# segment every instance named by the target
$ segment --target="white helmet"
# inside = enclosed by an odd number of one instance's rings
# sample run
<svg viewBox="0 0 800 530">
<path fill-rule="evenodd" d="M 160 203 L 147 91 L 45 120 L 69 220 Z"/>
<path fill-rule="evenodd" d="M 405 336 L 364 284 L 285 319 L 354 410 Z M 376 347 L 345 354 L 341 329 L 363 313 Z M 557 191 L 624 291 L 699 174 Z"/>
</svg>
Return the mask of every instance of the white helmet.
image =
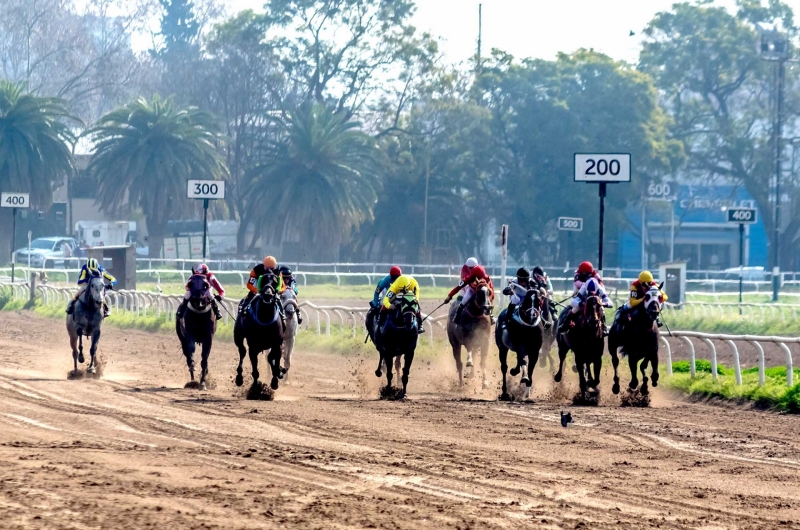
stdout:
<svg viewBox="0 0 800 530">
<path fill-rule="evenodd" d="M 466 264 L 467 267 L 472 268 L 478 266 L 478 261 L 475 257 L 471 257 L 467 259 Z"/>
</svg>

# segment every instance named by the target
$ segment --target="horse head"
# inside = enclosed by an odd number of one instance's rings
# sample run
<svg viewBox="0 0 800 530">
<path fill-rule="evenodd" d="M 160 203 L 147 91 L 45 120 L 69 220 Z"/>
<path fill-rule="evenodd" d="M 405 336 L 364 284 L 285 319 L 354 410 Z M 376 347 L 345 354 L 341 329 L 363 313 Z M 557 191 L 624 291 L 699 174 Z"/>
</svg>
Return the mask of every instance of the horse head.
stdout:
<svg viewBox="0 0 800 530">
<path fill-rule="evenodd" d="M 287 318 L 292 318 L 298 310 L 296 294 L 292 288 L 287 288 L 280 296 L 282 304 L 286 313 Z"/>
<path fill-rule="evenodd" d="M 595 333 L 597 337 L 603 337 L 603 328 L 605 317 L 602 301 L 599 296 L 593 295 L 595 296 L 590 296 L 586 299 L 584 309 L 584 323 L 591 331 Z"/>
<path fill-rule="evenodd" d="M 209 305 L 208 294 L 210 287 L 208 280 L 204 276 L 194 275 L 190 279 L 188 285 L 191 307 L 198 312 L 204 312 Z"/>
<path fill-rule="evenodd" d="M 492 310 L 490 296 L 490 289 L 486 280 L 479 280 L 475 287 L 475 295 L 473 299 L 484 315 L 490 315 Z"/>
<path fill-rule="evenodd" d="M 660 287 L 651 287 L 645 295 L 643 301 L 643 307 L 646 314 L 651 321 L 655 321 L 660 314 L 664 302 L 662 293 Z"/>
<path fill-rule="evenodd" d="M 268 304 L 272 303 L 276 300 L 277 296 L 277 292 L 274 283 L 275 276 L 272 274 L 267 274 L 262 277 L 262 285 L 259 294 L 262 300 Z"/>
<path fill-rule="evenodd" d="M 87 301 L 95 307 L 100 307 L 104 301 L 105 293 L 105 285 L 102 276 L 99 272 L 93 272 L 86 290 Z"/>
<path fill-rule="evenodd" d="M 541 315 L 541 304 L 542 300 L 540 296 L 540 290 L 534 287 L 528 289 L 522 301 L 518 307 L 519 318 L 525 325 L 534 326 L 538 325 Z"/>
</svg>

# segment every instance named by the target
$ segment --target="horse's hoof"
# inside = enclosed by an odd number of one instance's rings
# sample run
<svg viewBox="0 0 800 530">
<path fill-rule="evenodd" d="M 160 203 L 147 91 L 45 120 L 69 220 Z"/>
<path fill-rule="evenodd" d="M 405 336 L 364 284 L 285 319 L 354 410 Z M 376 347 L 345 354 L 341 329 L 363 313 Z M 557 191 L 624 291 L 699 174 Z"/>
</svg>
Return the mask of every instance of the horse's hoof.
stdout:
<svg viewBox="0 0 800 530">
<path fill-rule="evenodd" d="M 382 377 L 382 370 L 378 369 L 375 371 L 375 375 L 379 378 Z"/>
<path fill-rule="evenodd" d="M 91 374 L 95 374 L 96 372 L 96 368 L 92 366 L 93 367 L 89 367 L 87 371 Z"/>
<path fill-rule="evenodd" d="M 469 368 L 473 367 L 473 362 L 471 361 L 467 361 L 466 363 L 466 367 Z"/>
<path fill-rule="evenodd" d="M 505 392 L 498 397 L 499 402 L 500 401 L 505 401 L 509 402 L 512 401 L 512 397 L 509 393 Z"/>
<path fill-rule="evenodd" d="M 529 387 L 531 384 L 531 380 L 526 377 L 523 377 L 521 380 L 520 384 L 524 386 Z"/>
<path fill-rule="evenodd" d="M 243 380 L 244 382 L 243 376 L 240 374 L 238 374 L 235 379 L 235 384 L 239 387 L 241 387 L 243 384 Z"/>
<path fill-rule="evenodd" d="M 83 363 L 85 362 L 85 358 L 82 352 L 78 354 L 78 362 L 82 364 Z"/>
<path fill-rule="evenodd" d="M 556 373 L 554 376 L 554 380 L 556 383 L 560 383 L 562 379 L 562 377 L 561 373 Z"/>
<path fill-rule="evenodd" d="M 521 372 L 520 367 L 515 367 L 510 370 L 510 375 L 512 376 L 516 376 Z"/>
<path fill-rule="evenodd" d="M 277 377 L 273 377 L 271 381 L 271 382 L 270 386 L 272 390 L 277 390 L 279 386 L 278 379 Z"/>
<path fill-rule="evenodd" d="M 631 381 L 629 384 L 629 388 L 632 392 L 633 391 L 638 387 L 638 381 Z"/>
<path fill-rule="evenodd" d="M 207 386 L 205 382 L 202 382 L 200 385 L 200 390 L 205 391 L 207 390 Z"/>
<path fill-rule="evenodd" d="M 572 372 L 574 373 L 578 373 L 578 369 L 577 366 L 573 366 L 572 368 Z"/>
<path fill-rule="evenodd" d="M 620 385 L 617 383 L 615 383 L 612 388 L 612 390 L 613 394 L 618 395 L 620 392 Z"/>
<path fill-rule="evenodd" d="M 643 385 L 641 388 L 640 393 L 643 395 L 648 395 L 649 393 L 649 389 L 647 385 Z"/>
</svg>

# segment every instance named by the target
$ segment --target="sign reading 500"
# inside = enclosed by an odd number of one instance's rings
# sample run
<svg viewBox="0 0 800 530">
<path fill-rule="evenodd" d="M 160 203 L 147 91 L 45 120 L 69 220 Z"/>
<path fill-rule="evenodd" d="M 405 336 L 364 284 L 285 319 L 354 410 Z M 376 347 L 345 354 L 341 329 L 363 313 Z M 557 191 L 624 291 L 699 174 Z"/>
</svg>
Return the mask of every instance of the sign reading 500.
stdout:
<svg viewBox="0 0 800 530">
<path fill-rule="evenodd" d="M 576 153 L 574 163 L 575 170 L 574 181 L 579 182 L 630 182 L 631 178 L 631 167 L 630 169 L 631 158 L 631 154 L 596 154 Z"/>
</svg>

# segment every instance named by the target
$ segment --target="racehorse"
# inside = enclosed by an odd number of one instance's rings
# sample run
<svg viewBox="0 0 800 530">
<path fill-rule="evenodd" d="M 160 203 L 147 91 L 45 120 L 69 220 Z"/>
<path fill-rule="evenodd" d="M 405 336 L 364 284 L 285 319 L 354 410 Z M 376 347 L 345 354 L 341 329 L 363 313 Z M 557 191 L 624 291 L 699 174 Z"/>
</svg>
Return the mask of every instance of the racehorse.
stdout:
<svg viewBox="0 0 800 530">
<path fill-rule="evenodd" d="M 448 315 L 447 328 L 448 339 L 452 349 L 459 377 L 459 386 L 463 387 L 463 366 L 461 358 L 462 346 L 466 348 L 468 355 L 466 365 L 470 370 L 466 377 L 472 377 L 474 372 L 473 361 L 473 354 L 480 350 L 483 388 L 488 388 L 486 368 L 486 360 L 488 353 L 491 335 L 491 292 L 487 282 L 482 280 L 476 285 L 475 294 L 462 311 L 461 316 L 458 322 L 452 322 L 463 297 L 457 298 L 456 302 L 452 304 Z"/>
<path fill-rule="evenodd" d="M 557 337 L 559 356 L 559 369 L 553 378 L 557 382 L 561 382 L 563 366 L 567 353 L 571 348 L 574 354 L 579 377 L 581 397 L 585 395 L 589 386 L 596 392 L 599 384 L 604 346 L 604 326 L 605 318 L 602 301 L 598 296 L 589 296 L 583 304 L 576 323 L 564 333 L 558 332 Z M 571 309 L 567 308 L 565 312 Z"/>
<path fill-rule="evenodd" d="M 292 288 L 287 288 L 281 295 L 281 300 L 285 313 L 285 319 L 286 327 L 284 335 L 284 342 L 282 348 L 282 353 L 285 371 L 285 377 L 288 381 L 288 373 L 290 369 L 292 355 L 299 323 L 298 324 L 299 309 L 295 292 Z"/>
<path fill-rule="evenodd" d="M 85 363 L 82 341 L 83 336 L 91 337 L 90 355 L 91 360 L 86 372 L 96 374 L 96 353 L 100 337 L 103 320 L 103 307 L 106 285 L 100 273 L 93 273 L 85 289 L 74 305 L 72 313 L 67 315 L 66 325 L 70 340 L 74 365 L 74 372 L 78 371 L 78 363 Z"/>
<path fill-rule="evenodd" d="M 195 382 L 195 369 L 194 356 L 196 344 L 200 343 L 202 347 L 201 356 L 201 373 L 199 385 L 201 390 L 206 390 L 206 381 L 208 373 L 208 362 L 216 329 L 216 320 L 209 299 L 210 284 L 205 277 L 198 275 L 193 275 L 188 282 L 190 297 L 182 318 L 176 318 L 175 328 L 186 360 L 192 382 Z"/>
<path fill-rule="evenodd" d="M 374 337 L 374 342 L 379 354 L 379 362 L 375 375 L 380 378 L 382 374 L 382 369 L 385 364 L 387 380 L 387 388 L 391 389 L 393 376 L 392 369 L 392 360 L 400 356 L 404 357 L 401 377 L 403 388 L 401 399 L 406 397 L 410 368 L 414 357 L 418 336 L 418 328 L 417 315 L 419 307 L 415 296 L 409 293 L 400 293 L 393 299 L 391 308 L 378 317 Z"/>
<path fill-rule="evenodd" d="M 506 400 L 511 399 L 507 392 L 506 373 L 508 368 L 507 363 L 507 357 L 509 349 L 517 353 L 517 366 L 511 369 L 511 375 L 515 376 L 522 372 L 521 384 L 526 386 L 524 399 L 529 399 L 532 387 L 532 376 L 542 345 L 543 328 L 541 303 L 547 303 L 546 299 L 540 298 L 538 289 L 529 289 L 520 304 L 510 316 L 506 309 L 501 314 L 499 320 L 506 323 L 505 328 L 498 325 L 495 329 L 495 338 L 499 351 L 502 376 L 502 393 L 499 399 Z"/>
<path fill-rule="evenodd" d="M 251 302 L 249 306 L 238 315 L 234 328 L 234 341 L 238 349 L 240 357 L 235 382 L 238 387 L 243 385 L 243 359 L 248 352 L 252 367 L 253 386 L 260 385 L 258 366 L 258 356 L 260 352 L 267 351 L 266 358 L 271 369 L 272 377 L 270 386 L 273 390 L 277 390 L 279 380 L 283 378 L 285 371 L 280 365 L 281 361 L 282 347 L 286 330 L 280 316 L 277 293 L 272 280 L 263 277 L 262 286 L 258 295 Z"/>
<path fill-rule="evenodd" d="M 542 337 L 543 341 L 539 359 L 539 367 L 545 368 L 549 359 L 551 366 L 554 362 L 554 358 L 552 354 L 552 349 L 553 345 L 556 341 L 557 335 L 557 326 L 555 322 L 551 322 L 551 326 L 544 328 Z M 542 309 L 542 321 L 544 322 L 546 318 L 553 319 L 557 319 L 557 313 L 555 309 L 555 304 L 547 296 L 547 290 L 544 288 L 540 288 L 540 296 L 542 299 L 541 305 Z"/>
<path fill-rule="evenodd" d="M 619 362 L 617 351 L 621 346 L 623 356 L 627 355 L 632 378 L 628 388 L 632 391 L 638 387 L 637 366 L 641 360 L 642 385 L 640 390 L 642 394 L 648 394 L 648 380 L 645 371 L 649 363 L 652 367 L 651 376 L 653 387 L 657 387 L 659 377 L 658 366 L 659 332 L 657 321 L 661 311 L 663 302 L 660 286 L 651 288 L 645 295 L 641 305 L 630 314 L 630 321 L 620 324 L 616 320 L 609 331 L 608 344 L 614 368 L 614 386 L 612 390 L 615 394 L 619 394 L 619 380 L 617 369 Z"/>
</svg>

